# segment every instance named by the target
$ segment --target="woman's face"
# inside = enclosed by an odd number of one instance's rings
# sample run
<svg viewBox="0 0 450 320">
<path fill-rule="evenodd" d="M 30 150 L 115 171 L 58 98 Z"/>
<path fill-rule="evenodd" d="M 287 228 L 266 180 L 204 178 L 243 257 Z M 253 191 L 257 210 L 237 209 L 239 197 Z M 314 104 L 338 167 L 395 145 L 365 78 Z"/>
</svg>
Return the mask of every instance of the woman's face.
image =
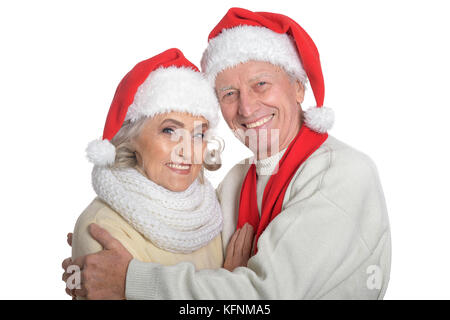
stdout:
<svg viewBox="0 0 450 320">
<path fill-rule="evenodd" d="M 157 115 L 148 119 L 144 124 L 140 133 L 134 140 L 138 166 L 149 179 L 161 186 L 172 191 L 184 191 L 193 183 L 198 176 L 202 167 L 204 150 L 206 146 L 206 142 L 203 138 L 208 126 L 207 120 L 201 116 L 194 116 L 187 113 L 173 112 Z"/>
</svg>

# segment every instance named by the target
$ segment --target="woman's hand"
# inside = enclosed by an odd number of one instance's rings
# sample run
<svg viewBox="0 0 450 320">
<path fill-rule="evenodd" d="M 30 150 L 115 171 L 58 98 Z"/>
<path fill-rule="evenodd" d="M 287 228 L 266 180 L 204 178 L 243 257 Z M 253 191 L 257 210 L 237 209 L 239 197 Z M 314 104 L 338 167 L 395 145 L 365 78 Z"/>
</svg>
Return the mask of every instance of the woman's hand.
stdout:
<svg viewBox="0 0 450 320">
<path fill-rule="evenodd" d="M 226 252 L 226 256 L 223 268 L 232 271 L 237 267 L 243 266 L 247 266 L 247 263 L 251 255 L 253 245 L 254 237 L 254 229 L 250 224 L 246 223 L 243 227 L 237 230 L 233 235 L 228 245 Z"/>
</svg>

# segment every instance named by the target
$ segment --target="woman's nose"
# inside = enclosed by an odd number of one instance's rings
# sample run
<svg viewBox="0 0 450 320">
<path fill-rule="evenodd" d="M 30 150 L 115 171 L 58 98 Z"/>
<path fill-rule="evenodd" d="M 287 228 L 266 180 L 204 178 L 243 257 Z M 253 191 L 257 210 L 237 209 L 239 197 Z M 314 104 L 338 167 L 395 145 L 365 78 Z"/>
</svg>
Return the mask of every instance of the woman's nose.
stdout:
<svg viewBox="0 0 450 320">
<path fill-rule="evenodd" d="M 180 148 L 178 150 L 178 154 L 180 158 L 182 158 L 184 163 L 189 162 L 190 162 L 191 154 L 191 139 L 187 137 L 183 137 Z"/>
<path fill-rule="evenodd" d="M 171 153 L 171 161 L 177 163 L 190 163 L 191 145 L 191 138 L 185 133 L 183 129 L 177 129 L 176 134 L 172 139 L 173 143 L 173 147 Z"/>
</svg>

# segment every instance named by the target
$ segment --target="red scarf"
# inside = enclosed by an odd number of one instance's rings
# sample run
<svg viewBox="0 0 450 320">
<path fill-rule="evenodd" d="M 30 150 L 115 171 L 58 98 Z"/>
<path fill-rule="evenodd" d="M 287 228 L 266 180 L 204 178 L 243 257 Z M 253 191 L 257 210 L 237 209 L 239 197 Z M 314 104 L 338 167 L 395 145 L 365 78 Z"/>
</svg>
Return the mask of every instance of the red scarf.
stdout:
<svg viewBox="0 0 450 320">
<path fill-rule="evenodd" d="M 257 241 L 262 233 L 268 225 L 281 211 L 284 197 L 291 180 L 300 166 L 313 152 L 317 150 L 328 137 L 327 133 L 322 134 L 315 132 L 303 125 L 296 136 L 291 142 L 283 156 L 279 162 L 278 172 L 271 176 L 265 188 L 263 196 L 261 209 L 262 213 L 260 219 L 257 202 L 257 183 L 256 168 L 254 164 L 251 165 L 245 178 L 241 189 L 237 229 L 241 228 L 247 222 L 251 224 L 255 230 L 254 251 L 255 255 L 257 251 Z"/>
</svg>

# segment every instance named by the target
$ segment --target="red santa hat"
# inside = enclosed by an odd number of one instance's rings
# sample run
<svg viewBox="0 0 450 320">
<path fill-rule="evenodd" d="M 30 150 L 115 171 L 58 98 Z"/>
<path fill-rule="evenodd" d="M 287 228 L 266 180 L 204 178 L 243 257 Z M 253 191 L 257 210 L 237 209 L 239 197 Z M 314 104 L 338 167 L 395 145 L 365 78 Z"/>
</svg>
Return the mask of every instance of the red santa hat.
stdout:
<svg viewBox="0 0 450 320">
<path fill-rule="evenodd" d="M 309 79 L 317 105 L 305 111 L 305 122 L 308 127 L 318 132 L 325 132 L 332 127 L 334 120 L 334 114 L 332 109 L 323 107 L 324 95 L 324 81 L 320 62 L 319 53 L 312 39 L 295 21 L 285 15 L 267 12 L 254 12 L 240 8 L 231 8 L 208 36 L 209 44 L 203 55 L 201 63 L 203 71 L 207 74 L 210 81 L 214 82 L 217 75 L 223 70 L 251 60 L 264 61 L 280 66 L 287 72 L 297 78 L 304 84 Z"/>
<path fill-rule="evenodd" d="M 218 113 L 219 107 L 214 90 L 197 67 L 184 57 L 183 53 L 177 49 L 170 49 L 139 63 L 121 80 L 117 88 L 107 116 L 102 139 L 91 141 L 86 150 L 88 159 L 96 165 L 106 165 L 113 164 L 115 160 L 115 147 L 110 142 L 120 129 L 124 121 L 129 120 L 133 122 L 143 117 L 151 117 L 155 115 L 174 111 L 190 113 L 195 116 L 203 116 L 208 120 L 210 129 L 218 124 Z"/>
</svg>

